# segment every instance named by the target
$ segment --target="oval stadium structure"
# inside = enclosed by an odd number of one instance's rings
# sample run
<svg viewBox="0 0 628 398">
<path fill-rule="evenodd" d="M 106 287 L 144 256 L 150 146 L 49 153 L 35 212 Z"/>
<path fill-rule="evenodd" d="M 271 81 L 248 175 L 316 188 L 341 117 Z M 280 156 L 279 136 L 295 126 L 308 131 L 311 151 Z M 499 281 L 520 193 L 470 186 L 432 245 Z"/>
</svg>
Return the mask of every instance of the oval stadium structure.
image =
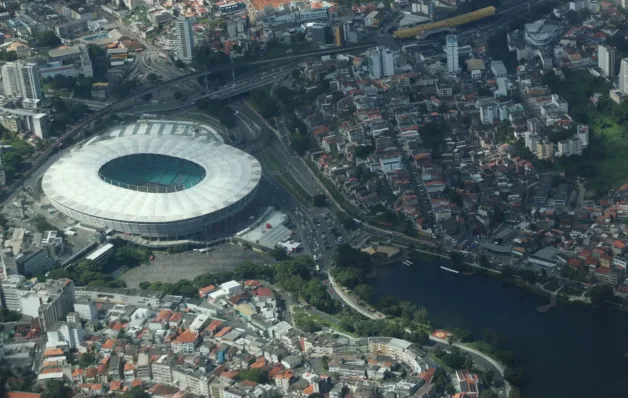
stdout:
<svg viewBox="0 0 628 398">
<path fill-rule="evenodd" d="M 138 123 L 117 128 L 108 134 L 94 138 L 67 153 L 47 170 L 42 181 L 42 188 L 53 206 L 64 214 L 82 223 L 110 228 L 121 233 L 137 235 L 150 240 L 180 240 L 193 238 L 231 219 L 251 202 L 255 195 L 262 173 L 261 165 L 254 157 L 236 148 L 223 143 L 216 133 L 214 136 L 199 134 L 198 124 L 155 121 Z"/>
</svg>

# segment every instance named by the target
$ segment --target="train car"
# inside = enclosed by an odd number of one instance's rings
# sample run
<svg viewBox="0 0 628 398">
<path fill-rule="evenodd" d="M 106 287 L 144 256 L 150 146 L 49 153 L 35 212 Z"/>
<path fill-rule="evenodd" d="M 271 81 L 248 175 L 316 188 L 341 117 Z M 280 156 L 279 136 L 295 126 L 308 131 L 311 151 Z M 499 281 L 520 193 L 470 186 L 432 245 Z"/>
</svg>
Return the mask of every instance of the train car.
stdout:
<svg viewBox="0 0 628 398">
<path fill-rule="evenodd" d="M 401 29 L 394 32 L 394 36 L 400 39 L 412 38 L 416 36 L 420 36 L 429 31 L 444 28 L 452 28 L 480 20 L 494 15 L 496 11 L 495 7 L 492 6 L 484 8 L 475 11 L 450 18 L 417 26 L 411 28 Z"/>
</svg>

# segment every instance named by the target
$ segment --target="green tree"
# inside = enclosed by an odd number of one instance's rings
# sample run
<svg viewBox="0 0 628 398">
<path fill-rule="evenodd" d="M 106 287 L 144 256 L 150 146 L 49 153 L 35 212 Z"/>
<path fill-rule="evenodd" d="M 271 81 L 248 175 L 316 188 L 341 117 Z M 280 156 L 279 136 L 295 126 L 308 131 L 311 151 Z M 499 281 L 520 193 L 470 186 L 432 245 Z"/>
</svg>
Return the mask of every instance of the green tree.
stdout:
<svg viewBox="0 0 628 398">
<path fill-rule="evenodd" d="M 175 62 L 175 66 L 178 68 L 183 69 L 186 67 L 185 63 L 179 59 L 178 58 Z"/>
<path fill-rule="evenodd" d="M 151 82 L 152 83 L 156 82 L 159 78 L 157 74 L 150 72 L 146 77 L 147 81 Z"/>
<path fill-rule="evenodd" d="M 494 379 L 494 371 L 490 369 L 483 373 L 483 381 L 485 385 L 490 387 L 491 386 Z"/>
<path fill-rule="evenodd" d="M 423 324 L 425 324 L 429 323 L 429 315 L 427 310 L 423 307 L 419 307 L 418 309 L 414 311 L 413 318 L 416 322 Z"/>
<path fill-rule="evenodd" d="M 512 267 L 508 266 L 504 266 L 501 271 L 501 275 L 506 279 L 512 279 L 514 276 L 514 271 Z"/>
<path fill-rule="evenodd" d="M 120 395 L 119 394 L 119 398 L 150 398 L 151 396 L 150 394 L 138 387 L 135 387 L 130 390 Z"/>
<path fill-rule="evenodd" d="M 608 285 L 604 284 L 599 284 L 592 287 L 589 292 L 591 303 L 594 307 L 599 307 L 605 304 L 606 302 L 613 301 L 615 298 L 612 287 Z"/>
<path fill-rule="evenodd" d="M 455 388 L 453 384 L 452 383 L 448 383 L 445 387 L 445 392 L 448 394 L 454 394 L 455 392 Z"/>
<path fill-rule="evenodd" d="M 241 380 L 247 380 L 252 381 L 259 384 L 264 384 L 267 380 L 267 372 L 263 369 L 256 368 L 258 369 L 253 369 L 245 370 L 241 371 L 239 376 Z"/>
<path fill-rule="evenodd" d="M 479 398 L 497 398 L 499 397 L 497 393 L 496 394 L 493 390 L 488 389 L 482 390 L 479 395 Z"/>
<path fill-rule="evenodd" d="M 142 98 L 145 101 L 150 101 L 152 99 L 153 95 L 152 93 L 147 93 L 143 95 Z"/>
<path fill-rule="evenodd" d="M 523 369 L 519 367 L 508 367 L 504 372 L 504 378 L 510 383 L 516 386 L 520 386 L 522 382 L 523 378 Z"/>
<path fill-rule="evenodd" d="M 356 286 L 353 290 L 357 297 L 366 302 L 369 302 L 372 296 L 372 290 L 370 286 L 363 284 L 361 284 Z"/>
<path fill-rule="evenodd" d="M 304 332 L 309 333 L 313 333 L 321 330 L 321 328 L 315 321 L 305 314 L 299 316 L 295 316 L 294 319 L 296 326 Z"/>
<path fill-rule="evenodd" d="M 173 93 L 173 95 L 175 99 L 179 100 L 183 97 L 183 93 L 181 91 L 177 90 Z"/>
<path fill-rule="evenodd" d="M 269 255 L 278 261 L 284 260 L 288 258 L 288 254 L 285 248 L 277 246 L 269 252 Z"/>
<path fill-rule="evenodd" d="M 91 366 L 95 363 L 95 356 L 91 353 L 84 353 L 80 355 L 78 362 L 79 367 L 83 368 L 87 368 Z"/>
<path fill-rule="evenodd" d="M 150 282 L 146 281 L 143 281 L 139 283 L 140 290 L 141 289 L 148 289 L 150 286 Z"/>
<path fill-rule="evenodd" d="M 35 34 L 34 37 L 37 43 L 37 46 L 50 47 L 54 47 L 58 46 L 62 44 L 61 40 L 56 35 L 53 31 L 47 30 L 49 31 L 43 31 Z"/>
<path fill-rule="evenodd" d="M 45 383 L 43 390 L 41 394 L 41 398 L 59 398 L 68 397 L 73 391 L 61 381 L 55 380 L 50 380 Z"/>
<path fill-rule="evenodd" d="M 521 398 L 521 393 L 518 387 L 514 386 L 511 386 L 511 389 L 508 395 L 508 398 Z"/>
<path fill-rule="evenodd" d="M 329 369 L 329 362 L 328 364 L 329 359 L 327 356 L 323 356 L 321 359 L 321 366 L 323 370 L 328 371 Z"/>
</svg>

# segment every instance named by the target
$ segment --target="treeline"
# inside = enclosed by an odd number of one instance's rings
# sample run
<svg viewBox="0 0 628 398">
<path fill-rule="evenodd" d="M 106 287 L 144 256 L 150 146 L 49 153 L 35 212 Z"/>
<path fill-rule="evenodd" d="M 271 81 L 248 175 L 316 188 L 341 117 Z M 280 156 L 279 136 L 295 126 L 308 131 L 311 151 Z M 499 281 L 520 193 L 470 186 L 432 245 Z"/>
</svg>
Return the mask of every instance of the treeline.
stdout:
<svg viewBox="0 0 628 398">
<path fill-rule="evenodd" d="M 44 84 L 48 85 L 55 90 L 67 90 L 72 92 L 76 97 L 86 99 L 92 99 L 91 95 L 91 91 L 94 80 L 83 76 L 76 78 L 70 76 L 56 75 L 53 77 L 48 77 L 43 80 Z M 44 94 L 49 94 L 45 92 Z"/>
<path fill-rule="evenodd" d="M 218 119 L 220 123 L 226 127 L 230 128 L 235 127 L 237 123 L 237 119 L 235 115 L 233 110 L 227 106 L 225 102 L 220 100 L 215 100 L 207 98 L 201 98 L 196 101 L 195 104 L 199 110 L 203 111 L 209 115 L 214 117 Z"/>
</svg>

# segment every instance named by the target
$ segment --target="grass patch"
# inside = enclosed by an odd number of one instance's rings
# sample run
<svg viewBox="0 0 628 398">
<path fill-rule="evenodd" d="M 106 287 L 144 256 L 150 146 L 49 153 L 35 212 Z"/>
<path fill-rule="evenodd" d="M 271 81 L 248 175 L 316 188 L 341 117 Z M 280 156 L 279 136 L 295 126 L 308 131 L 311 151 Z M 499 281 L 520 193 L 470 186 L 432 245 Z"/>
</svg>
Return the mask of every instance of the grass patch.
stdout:
<svg viewBox="0 0 628 398">
<path fill-rule="evenodd" d="M 271 171 L 279 173 L 283 171 L 284 167 L 283 166 L 273 153 L 266 151 L 268 152 L 264 152 L 262 157 Z"/>
<path fill-rule="evenodd" d="M 352 332 L 347 331 L 342 328 L 337 324 L 326 319 L 322 317 L 311 313 L 299 307 L 293 307 L 293 318 L 298 328 L 298 321 L 306 318 L 311 321 L 315 323 L 318 327 L 327 327 L 339 333 L 345 334 L 355 338 L 359 337 L 358 335 Z"/>
</svg>

